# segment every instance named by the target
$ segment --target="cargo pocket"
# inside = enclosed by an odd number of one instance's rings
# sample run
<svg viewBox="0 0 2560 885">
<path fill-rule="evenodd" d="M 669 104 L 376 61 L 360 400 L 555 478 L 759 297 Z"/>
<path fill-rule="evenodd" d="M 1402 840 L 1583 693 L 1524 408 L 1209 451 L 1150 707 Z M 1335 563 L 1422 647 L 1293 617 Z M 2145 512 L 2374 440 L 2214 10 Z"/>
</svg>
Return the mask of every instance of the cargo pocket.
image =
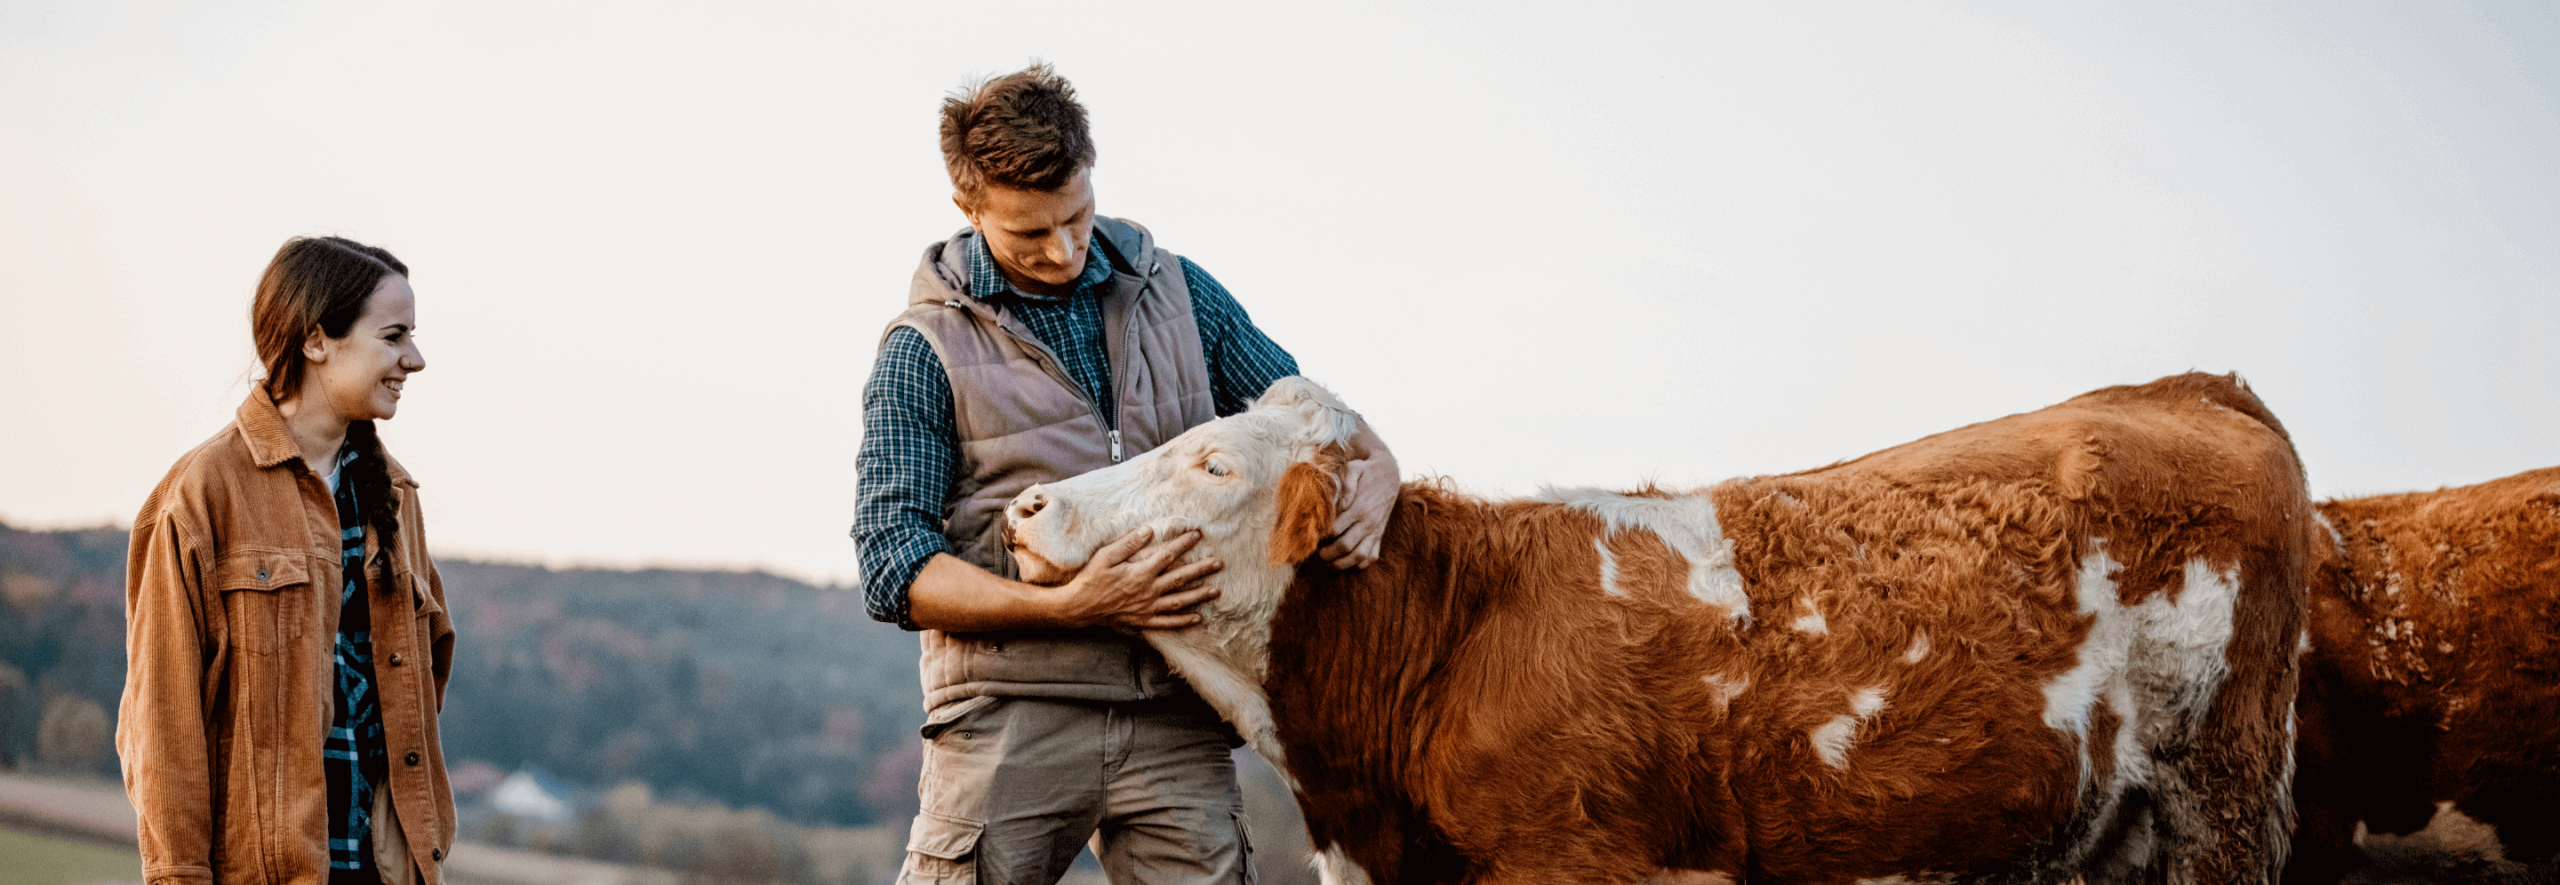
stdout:
<svg viewBox="0 0 2560 885">
<path fill-rule="evenodd" d="M 982 695 L 947 703 L 930 711 L 926 720 L 919 728 L 919 734 L 926 741 L 934 741 L 953 726 L 974 713 L 998 702 L 999 697 Z"/>
<path fill-rule="evenodd" d="M 318 590 L 312 586 L 305 554 L 244 549 L 220 558 L 214 575 L 221 594 L 231 647 L 258 656 L 275 656 L 294 646 L 317 626 L 318 612 L 313 600 Z"/>
<path fill-rule="evenodd" d="M 1231 812 L 1235 828 L 1238 858 L 1239 880 L 1243 885 L 1256 885 L 1257 873 L 1254 863 L 1251 834 L 1245 812 L 1239 809 Z"/>
<path fill-rule="evenodd" d="M 942 885 L 976 885 L 976 849 L 983 824 L 923 811 L 915 818 L 905 861 L 898 880 L 901 885 L 920 883 L 938 883 Z"/>
</svg>

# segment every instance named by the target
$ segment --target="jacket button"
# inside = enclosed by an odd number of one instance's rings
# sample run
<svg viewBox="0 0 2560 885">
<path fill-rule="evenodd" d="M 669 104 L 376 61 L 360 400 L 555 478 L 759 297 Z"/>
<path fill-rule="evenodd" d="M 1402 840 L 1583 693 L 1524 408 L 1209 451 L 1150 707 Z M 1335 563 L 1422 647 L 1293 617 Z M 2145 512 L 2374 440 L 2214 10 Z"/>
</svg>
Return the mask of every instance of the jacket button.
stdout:
<svg viewBox="0 0 2560 885">
<path fill-rule="evenodd" d="M 256 579 L 262 583 L 269 581 L 269 571 L 262 569 L 256 573 Z"/>
<path fill-rule="evenodd" d="M 405 764 L 412 766 L 418 765 L 420 761 L 420 754 L 414 751 L 405 754 L 404 760 Z"/>
<path fill-rule="evenodd" d="M 397 667 L 403 665 L 403 659 L 401 654 L 395 653 L 388 656 L 388 663 L 392 666 Z"/>
</svg>

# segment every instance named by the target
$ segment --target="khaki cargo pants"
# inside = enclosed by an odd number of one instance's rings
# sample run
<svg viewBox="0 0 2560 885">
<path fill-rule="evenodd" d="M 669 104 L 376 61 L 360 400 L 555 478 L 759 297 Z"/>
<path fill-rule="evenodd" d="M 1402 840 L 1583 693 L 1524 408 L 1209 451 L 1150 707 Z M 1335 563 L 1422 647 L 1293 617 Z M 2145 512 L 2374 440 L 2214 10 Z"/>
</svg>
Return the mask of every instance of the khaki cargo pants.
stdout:
<svg viewBox="0 0 2560 885">
<path fill-rule="evenodd" d="M 1003 697 L 971 697 L 933 710 L 922 730 L 926 751 L 919 786 L 921 810 L 914 822 L 899 885 L 1053 885 L 1088 842 L 1115 885 L 1250 885 L 1254 877 L 1233 760 L 1234 733 L 1197 697 L 1187 697 L 1120 703 Z"/>
</svg>

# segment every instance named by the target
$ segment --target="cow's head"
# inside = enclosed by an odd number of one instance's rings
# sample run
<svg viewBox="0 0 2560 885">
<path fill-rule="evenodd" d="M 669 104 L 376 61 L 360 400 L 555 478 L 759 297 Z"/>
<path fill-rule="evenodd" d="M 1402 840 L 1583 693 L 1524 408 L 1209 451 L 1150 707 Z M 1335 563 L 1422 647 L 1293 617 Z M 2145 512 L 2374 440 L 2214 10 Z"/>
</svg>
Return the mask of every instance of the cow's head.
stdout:
<svg viewBox="0 0 2560 885">
<path fill-rule="evenodd" d="M 1098 548 L 1140 526 L 1153 527 L 1160 538 L 1195 528 L 1203 534 L 1193 556 L 1216 556 L 1226 564 L 1222 576 L 1212 581 L 1222 586 L 1253 569 L 1289 571 L 1314 550 L 1330 529 L 1342 497 L 1344 443 L 1355 431 L 1357 418 L 1330 393 L 1308 379 L 1294 376 L 1276 381 L 1249 410 L 1195 428 L 1127 462 L 1055 483 L 1034 485 L 1017 496 L 1006 511 L 1013 553 L 1024 580 L 1054 585 L 1072 577 Z"/>
<path fill-rule="evenodd" d="M 1195 630 L 1146 632 L 1146 637 L 1225 714 L 1254 739 L 1247 693 L 1256 697 L 1267 660 L 1268 627 L 1300 561 L 1316 552 L 1345 498 L 1345 442 L 1355 433 L 1358 419 L 1327 390 L 1301 377 L 1279 379 L 1248 411 L 1199 426 L 1123 464 L 1054 483 L 1031 486 L 1015 498 L 1006 513 L 1013 558 L 1024 580 L 1053 585 L 1071 579 L 1100 548 L 1137 527 L 1153 527 L 1159 539 L 1196 528 L 1203 535 L 1190 556 L 1219 558 L 1224 569 L 1208 580 L 1222 595 L 1199 608 L 1205 623 Z M 1239 684 L 1221 687 L 1207 683 L 1229 677 Z"/>
</svg>

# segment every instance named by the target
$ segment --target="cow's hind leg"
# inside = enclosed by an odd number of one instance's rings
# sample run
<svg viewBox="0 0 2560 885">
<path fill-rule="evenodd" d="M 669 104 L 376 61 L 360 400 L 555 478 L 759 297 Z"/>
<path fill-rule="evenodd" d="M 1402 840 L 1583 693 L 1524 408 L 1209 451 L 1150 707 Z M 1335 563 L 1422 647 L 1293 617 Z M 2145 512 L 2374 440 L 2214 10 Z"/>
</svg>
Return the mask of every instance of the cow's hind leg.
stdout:
<svg viewBox="0 0 2560 885">
<path fill-rule="evenodd" d="M 2227 668 L 2207 698 L 2181 703 L 2180 692 L 2194 690 L 2192 680 L 2154 695 L 2170 703 L 2154 706 L 2140 736 L 2154 766 L 2155 823 L 2160 840 L 2159 868 L 2168 882 L 2207 885 L 2272 885 L 2280 874 L 2292 833 L 2293 714 L 2303 627 L 2303 589 L 2298 582 L 2259 579 L 2241 582 L 2240 575 L 2299 575 L 2302 570 L 2276 567 L 2266 552 L 2234 574 L 2215 575 L 2191 566 L 2181 604 L 2199 600 L 2200 581 L 2234 581 L 2229 638 L 2219 662 Z"/>
</svg>

